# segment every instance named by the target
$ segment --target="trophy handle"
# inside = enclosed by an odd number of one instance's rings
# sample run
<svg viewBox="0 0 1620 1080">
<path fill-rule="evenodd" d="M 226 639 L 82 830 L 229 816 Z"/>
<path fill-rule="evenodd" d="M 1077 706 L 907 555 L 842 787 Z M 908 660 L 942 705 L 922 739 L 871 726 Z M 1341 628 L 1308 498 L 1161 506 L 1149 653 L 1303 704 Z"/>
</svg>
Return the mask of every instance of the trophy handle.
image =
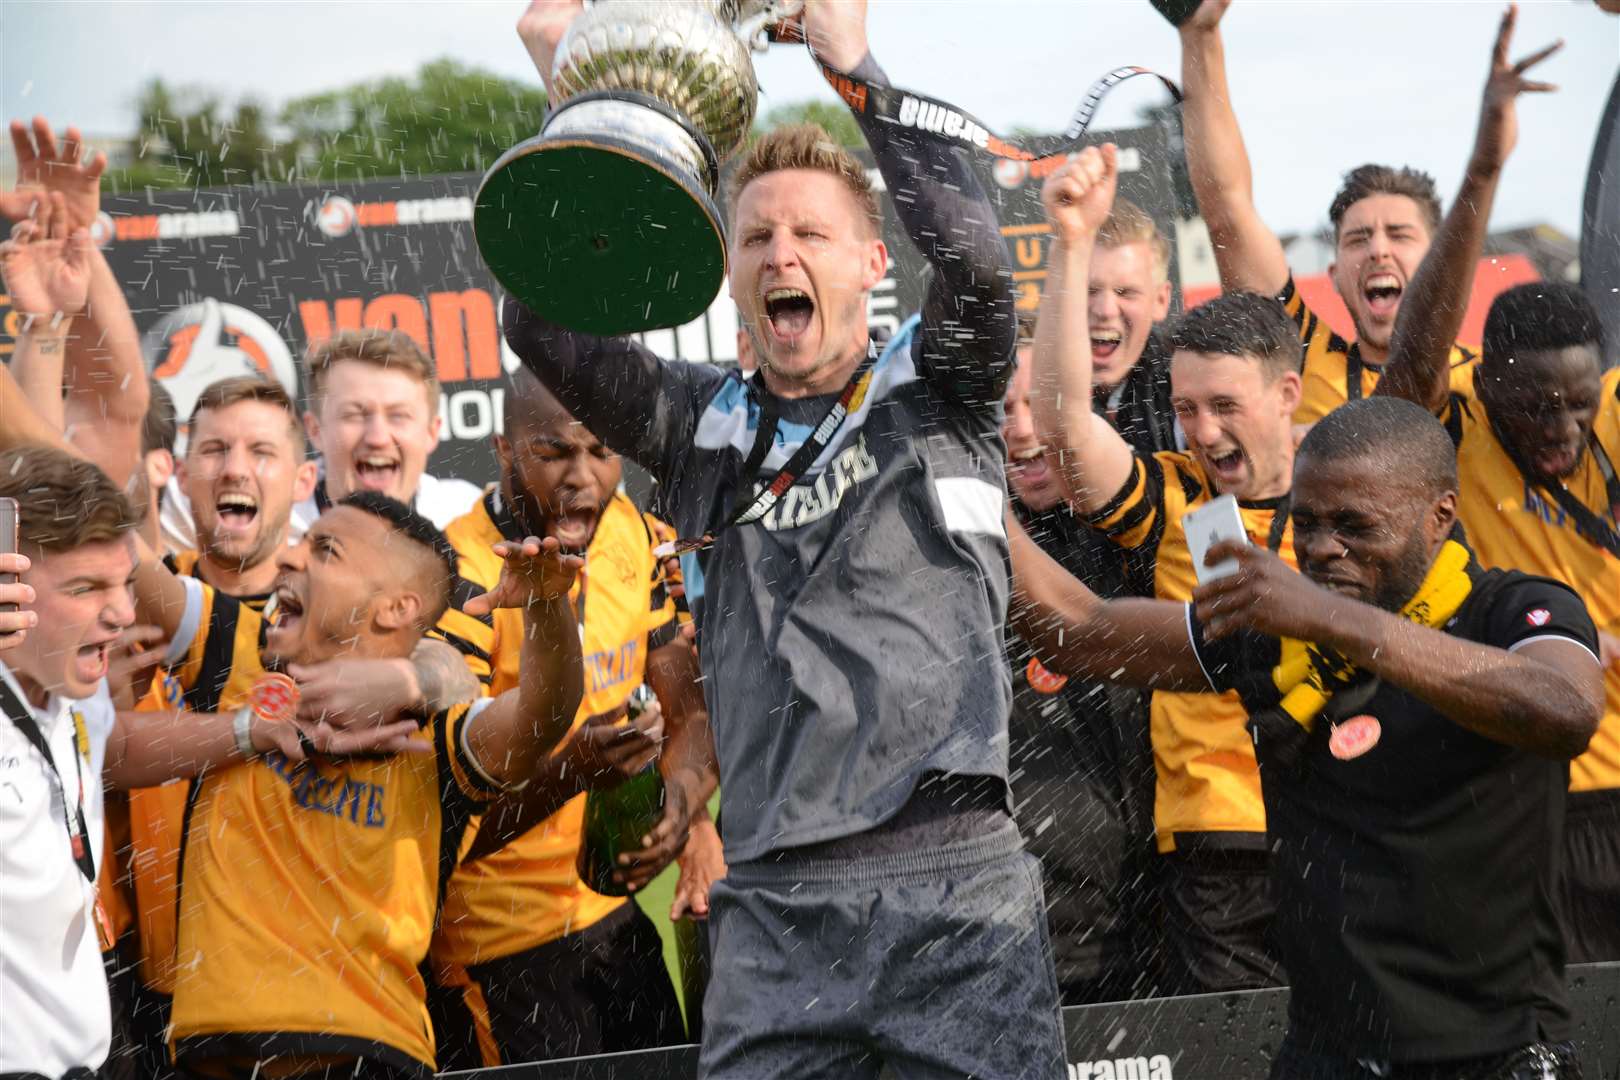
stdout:
<svg viewBox="0 0 1620 1080">
<path fill-rule="evenodd" d="M 776 43 L 799 43 L 790 39 L 778 38 L 771 34 L 771 26 L 801 19 L 803 11 L 803 0 L 767 0 L 758 9 L 740 19 L 736 25 L 736 33 L 751 51 L 758 53 L 766 52 L 770 45 Z M 800 30 L 802 40 L 802 22 Z"/>
</svg>

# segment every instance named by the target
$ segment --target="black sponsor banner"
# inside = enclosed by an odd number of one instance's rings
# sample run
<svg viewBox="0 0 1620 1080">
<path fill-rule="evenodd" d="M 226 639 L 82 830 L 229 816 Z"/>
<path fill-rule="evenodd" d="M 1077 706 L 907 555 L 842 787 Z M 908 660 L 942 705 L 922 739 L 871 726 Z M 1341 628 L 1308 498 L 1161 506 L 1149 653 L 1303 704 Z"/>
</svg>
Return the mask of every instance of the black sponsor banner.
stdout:
<svg viewBox="0 0 1620 1080">
<path fill-rule="evenodd" d="M 500 429 L 506 372 L 518 364 L 498 332 L 500 291 L 484 267 L 473 242 L 471 211 L 480 173 L 464 173 L 412 180 L 335 184 L 264 185 L 106 195 L 95 235 L 128 296 L 150 368 L 172 393 L 183 420 L 203 387 L 220 378 L 257 371 L 277 378 L 296 396 L 304 391 L 303 358 L 308 347 L 339 330 L 375 327 L 404 330 L 434 359 L 442 389 L 442 441 L 429 466 L 433 473 L 484 482 L 495 476 L 490 436 Z M 1052 163 L 1005 161 L 983 166 L 983 180 L 1003 221 L 1024 310 L 1037 306 L 1046 248 L 1038 186 Z M 1167 139 L 1157 127 L 1100 134 L 1089 141 L 1112 138 L 1122 146 L 1121 190 L 1169 228 L 1173 220 Z M 879 332 L 893 332 L 922 301 L 929 268 L 897 228 L 891 211 L 885 236 L 894 265 L 870 296 L 870 321 Z M 702 361 L 734 362 L 738 327 L 732 302 L 724 291 L 704 316 L 682 327 L 640 335 L 649 347 L 665 357 Z M 12 347 L 17 319 L 0 296 L 0 358 Z"/>
<path fill-rule="evenodd" d="M 1067 1080 L 1260 1080 L 1267 1076 L 1272 1056 L 1286 1028 L 1287 990 L 1266 990 L 1064 1008 Z M 1591 1078 L 1620 1078 L 1620 962 L 1571 966 L 1567 978 L 1584 1074 Z M 505 1067 L 445 1075 L 484 1080 L 690 1080 L 697 1075 L 697 1047 L 684 1047 Z"/>
</svg>

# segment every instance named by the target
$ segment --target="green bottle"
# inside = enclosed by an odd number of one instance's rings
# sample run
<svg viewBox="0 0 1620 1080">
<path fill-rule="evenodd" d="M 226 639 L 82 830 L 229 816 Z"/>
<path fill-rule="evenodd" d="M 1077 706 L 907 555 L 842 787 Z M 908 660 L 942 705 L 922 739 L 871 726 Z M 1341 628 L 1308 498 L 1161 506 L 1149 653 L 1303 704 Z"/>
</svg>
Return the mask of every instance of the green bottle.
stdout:
<svg viewBox="0 0 1620 1080">
<path fill-rule="evenodd" d="M 594 891 L 604 896 L 624 896 L 629 894 L 625 884 L 613 879 L 619 855 L 641 849 L 643 837 L 649 834 L 663 816 L 664 786 L 656 759 L 638 774 L 617 787 L 587 793 L 581 841 L 577 858 L 577 871 L 581 880 Z M 628 717 L 633 722 L 655 698 L 651 688 L 644 683 L 633 690 L 627 703 Z"/>
</svg>

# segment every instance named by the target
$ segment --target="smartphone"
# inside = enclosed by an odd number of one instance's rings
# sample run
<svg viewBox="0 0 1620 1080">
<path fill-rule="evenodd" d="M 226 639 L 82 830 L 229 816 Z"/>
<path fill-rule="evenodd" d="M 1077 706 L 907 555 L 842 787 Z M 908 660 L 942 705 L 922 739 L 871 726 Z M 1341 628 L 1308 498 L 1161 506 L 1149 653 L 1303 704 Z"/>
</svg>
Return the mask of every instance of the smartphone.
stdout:
<svg viewBox="0 0 1620 1080">
<path fill-rule="evenodd" d="M 18 536 L 20 516 L 18 501 L 10 497 L 0 497 L 0 553 L 15 553 L 18 549 Z M 14 584 L 17 580 L 17 575 L 13 573 L 0 573 L 0 584 Z M 0 612 L 14 612 L 19 608 L 15 603 L 0 603 Z"/>
<path fill-rule="evenodd" d="M 1238 565 L 1235 559 L 1226 559 L 1212 566 L 1205 566 L 1205 559 L 1210 549 L 1220 541 L 1231 540 L 1245 544 L 1250 542 L 1244 526 L 1236 498 L 1230 494 L 1219 497 L 1183 515 L 1181 522 L 1199 585 L 1236 572 Z"/>
</svg>

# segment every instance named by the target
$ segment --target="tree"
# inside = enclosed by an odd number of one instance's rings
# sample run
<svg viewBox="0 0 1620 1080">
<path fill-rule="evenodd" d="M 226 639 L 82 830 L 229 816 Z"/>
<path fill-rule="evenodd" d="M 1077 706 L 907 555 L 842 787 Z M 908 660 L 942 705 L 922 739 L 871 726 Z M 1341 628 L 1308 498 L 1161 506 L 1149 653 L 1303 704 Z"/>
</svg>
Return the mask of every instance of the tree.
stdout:
<svg viewBox="0 0 1620 1080">
<path fill-rule="evenodd" d="M 510 146 L 538 132 L 546 107 L 542 88 L 445 59 L 426 63 L 413 77 L 374 80 L 292 100 L 274 117 L 253 98 L 227 105 L 219 94 L 201 89 L 174 89 L 156 79 L 137 98 L 138 124 L 131 167 L 113 171 L 113 187 L 202 187 L 259 182 L 327 181 L 409 177 L 459 171 L 482 171 Z"/>
<path fill-rule="evenodd" d="M 229 109 L 217 94 L 197 88 L 172 89 L 156 78 L 141 91 L 137 99 L 138 130 L 133 142 L 135 153 L 130 167 L 110 171 L 110 181 L 114 188 L 155 187 L 202 187 L 246 183 L 261 179 L 282 179 L 290 158 L 289 148 L 273 134 L 265 106 L 251 98 L 243 99 Z"/>
<path fill-rule="evenodd" d="M 545 92 L 536 84 L 506 78 L 444 58 L 424 65 L 413 79 L 389 78 L 289 101 L 280 115 L 297 150 L 298 172 L 302 179 L 337 180 L 412 177 L 427 174 L 484 170 L 505 150 L 538 132 L 545 113 Z"/>
</svg>

